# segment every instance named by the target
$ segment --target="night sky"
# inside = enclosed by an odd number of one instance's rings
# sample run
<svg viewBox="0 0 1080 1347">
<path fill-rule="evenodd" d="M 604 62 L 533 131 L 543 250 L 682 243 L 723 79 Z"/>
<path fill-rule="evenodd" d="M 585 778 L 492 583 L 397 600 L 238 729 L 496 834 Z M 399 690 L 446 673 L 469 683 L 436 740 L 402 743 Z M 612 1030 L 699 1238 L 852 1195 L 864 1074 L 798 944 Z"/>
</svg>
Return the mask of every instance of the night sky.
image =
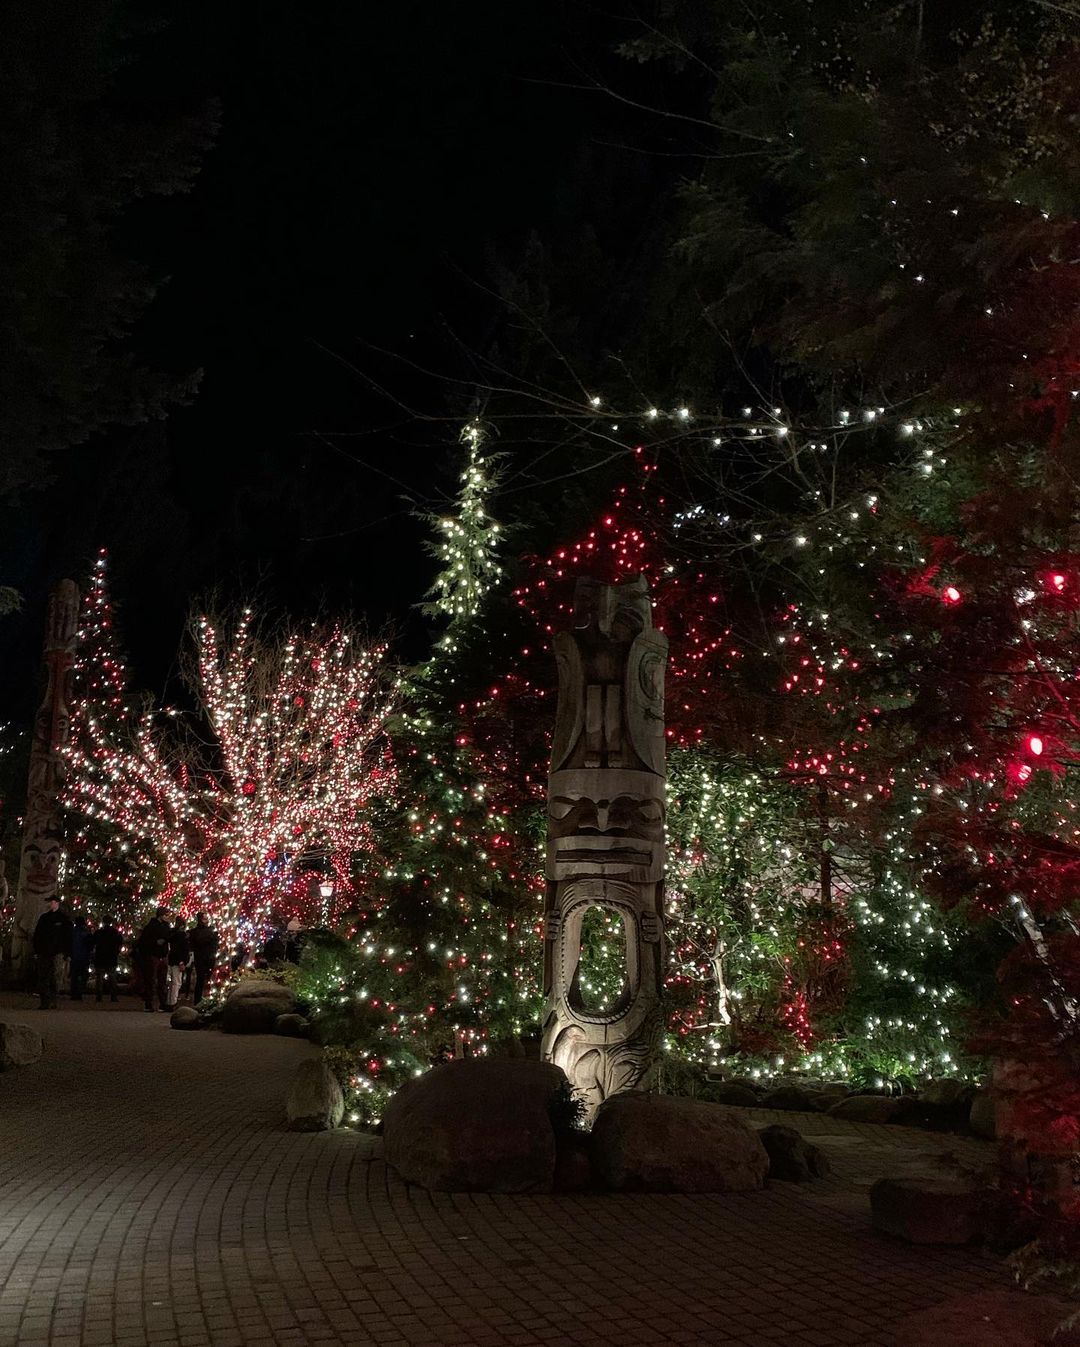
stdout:
<svg viewBox="0 0 1080 1347">
<path fill-rule="evenodd" d="M 557 260 L 571 257 L 584 228 L 600 229 L 607 248 L 631 256 L 666 162 L 635 153 L 633 116 L 590 83 L 648 78 L 613 53 L 630 24 L 575 0 L 468 0 L 452 5 L 415 0 L 380 6 L 189 0 L 138 47 L 140 57 L 127 76 L 146 99 L 180 107 L 214 97 L 220 104 L 221 128 L 192 193 L 140 206 L 122 222 L 125 249 L 169 277 L 135 335 L 136 350 L 168 369 L 205 371 L 196 402 L 160 422 L 110 433 L 55 457 L 53 486 L 2 512 L 4 580 L 22 590 L 25 611 L 7 620 L 0 690 L 9 716 L 19 720 L 33 700 L 44 596 L 57 577 L 82 577 L 98 547 L 111 550 L 114 588 L 136 683 L 160 692 L 167 681 L 190 598 L 214 588 L 306 615 L 324 604 L 399 624 L 406 653 L 421 641 L 414 609 L 433 577 L 415 504 L 436 505 L 454 485 L 454 422 L 419 423 L 370 386 L 384 377 L 407 403 L 452 418 L 467 405 L 378 351 L 445 368 L 456 342 L 484 350 L 499 328 L 499 307 L 484 290 L 497 264 L 516 266 L 532 232 L 543 238 Z"/>
</svg>

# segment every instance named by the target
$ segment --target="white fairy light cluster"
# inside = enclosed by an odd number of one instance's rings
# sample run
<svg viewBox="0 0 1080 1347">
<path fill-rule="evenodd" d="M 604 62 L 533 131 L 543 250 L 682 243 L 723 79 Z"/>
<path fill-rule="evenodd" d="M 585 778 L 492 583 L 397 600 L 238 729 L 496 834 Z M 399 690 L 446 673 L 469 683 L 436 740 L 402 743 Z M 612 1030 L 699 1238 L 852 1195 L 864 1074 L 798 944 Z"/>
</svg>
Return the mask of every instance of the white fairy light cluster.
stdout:
<svg viewBox="0 0 1080 1347">
<path fill-rule="evenodd" d="M 88 818 L 97 819 L 154 857 L 160 872 L 159 900 L 176 902 L 188 913 L 208 908 L 227 942 L 233 940 L 241 917 L 257 922 L 288 889 L 300 864 L 315 855 L 346 855 L 371 848 L 370 804 L 395 792 L 395 771 L 385 745 L 386 722 L 397 704 L 397 686 L 385 669 L 385 647 L 364 647 L 344 628 L 262 637 L 253 611 L 247 608 L 227 636 L 205 616 L 193 626 L 198 720 L 170 708 L 144 710 L 119 732 L 90 708 L 68 752 L 71 805 Z M 113 661 L 107 673 L 113 685 L 122 683 L 122 668 Z"/>
</svg>

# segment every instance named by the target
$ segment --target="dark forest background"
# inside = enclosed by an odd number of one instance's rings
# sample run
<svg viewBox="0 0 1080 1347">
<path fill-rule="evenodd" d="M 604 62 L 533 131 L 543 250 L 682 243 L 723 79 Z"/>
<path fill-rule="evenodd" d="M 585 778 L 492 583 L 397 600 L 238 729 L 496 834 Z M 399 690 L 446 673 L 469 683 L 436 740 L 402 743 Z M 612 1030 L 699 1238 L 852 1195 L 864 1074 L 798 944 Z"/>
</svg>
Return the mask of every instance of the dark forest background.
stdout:
<svg viewBox="0 0 1080 1347">
<path fill-rule="evenodd" d="M 263 595 L 277 607 L 310 609 L 317 601 L 398 625 L 406 654 L 424 642 L 416 607 L 433 576 L 420 510 L 435 508 L 454 490 L 460 420 L 471 412 L 473 358 L 512 343 L 503 296 L 535 275 L 564 286 L 589 325 L 568 317 L 560 336 L 590 357 L 617 345 L 638 301 L 644 253 L 654 247 L 669 190 L 684 164 L 659 119 L 635 108 L 694 96 L 694 75 L 627 63 L 614 49 L 633 24 L 575 1 L 367 6 L 97 0 L 83 7 L 17 4 L 6 11 L 4 141 L 9 201 L 1 225 L 7 263 L 0 282 L 10 295 L 38 295 L 24 320 L 42 340 L 41 361 L 56 372 L 107 324 L 114 299 L 129 334 L 117 347 L 136 368 L 134 406 L 123 407 L 129 388 L 73 397 L 56 426 L 17 396 L 33 376 L 9 371 L 0 580 L 22 594 L 22 609 L 5 618 L 0 693 L 5 718 L 23 720 L 35 697 L 44 596 L 58 577 L 82 577 L 98 547 L 111 551 L 113 585 L 137 682 L 158 691 L 168 678 L 188 603 L 210 587 Z M 542 503 L 549 515 L 573 507 L 574 486 L 556 489 Z M 95 430 L 95 402 L 122 413 Z M 113 172 L 120 146 L 133 165 L 127 180 Z"/>
</svg>

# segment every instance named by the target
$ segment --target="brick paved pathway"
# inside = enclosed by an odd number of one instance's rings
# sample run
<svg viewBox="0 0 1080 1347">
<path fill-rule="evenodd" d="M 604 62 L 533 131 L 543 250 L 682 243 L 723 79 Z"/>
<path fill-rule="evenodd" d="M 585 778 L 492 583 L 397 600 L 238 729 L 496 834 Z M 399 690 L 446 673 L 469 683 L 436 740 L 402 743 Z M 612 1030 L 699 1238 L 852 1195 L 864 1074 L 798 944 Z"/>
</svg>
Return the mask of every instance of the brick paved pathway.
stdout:
<svg viewBox="0 0 1080 1347">
<path fill-rule="evenodd" d="M 824 1347 L 885 1343 L 901 1316 L 957 1295 L 1001 1284 L 1001 1273 L 990 1256 L 967 1250 L 917 1250 L 873 1235 L 864 1190 L 879 1171 L 914 1147 L 956 1148 L 956 1140 L 784 1114 L 830 1150 L 836 1174 L 812 1189 L 779 1183 L 766 1193 L 737 1196 L 450 1196 L 409 1189 L 384 1168 L 373 1140 L 347 1132 L 303 1136 L 281 1130 L 283 1098 L 296 1064 L 314 1049 L 296 1040 L 171 1031 L 166 1016 L 90 1003 L 39 1014 L 26 997 L 6 996 L 0 1008 L 44 1029 L 48 1040 L 44 1062 L 0 1078 L 0 1347 L 301 1347 L 305 1344 L 393 1347 L 635 1347 L 639 1344 L 791 1344 Z"/>
</svg>

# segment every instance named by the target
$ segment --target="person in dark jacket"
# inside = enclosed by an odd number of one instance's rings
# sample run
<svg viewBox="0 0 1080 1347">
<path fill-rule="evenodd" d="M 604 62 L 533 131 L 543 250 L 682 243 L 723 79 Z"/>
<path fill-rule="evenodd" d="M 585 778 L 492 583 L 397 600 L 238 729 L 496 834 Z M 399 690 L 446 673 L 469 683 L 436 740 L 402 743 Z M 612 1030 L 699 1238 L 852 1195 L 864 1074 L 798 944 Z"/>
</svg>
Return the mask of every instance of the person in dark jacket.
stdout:
<svg viewBox="0 0 1080 1347">
<path fill-rule="evenodd" d="M 169 943 L 173 929 L 168 920 L 170 913 L 168 907 L 161 906 L 139 934 L 136 949 L 142 963 L 145 1011 L 151 1012 L 155 1009 L 154 1000 L 156 995 L 158 1011 L 167 1011 L 168 991 L 167 987 Z"/>
<path fill-rule="evenodd" d="M 192 961 L 195 973 L 194 1004 L 198 1005 L 205 995 L 208 982 L 211 978 L 217 959 L 220 940 L 217 931 L 210 925 L 209 914 L 205 911 L 197 914 L 196 925 L 189 931 L 189 939 Z"/>
<path fill-rule="evenodd" d="M 170 932 L 168 948 L 168 1005 L 170 1010 L 175 1008 L 179 999 L 181 985 L 185 969 L 191 956 L 190 938 L 183 916 L 178 913 Z"/>
<path fill-rule="evenodd" d="M 62 912 L 59 898 L 54 895 L 48 901 L 47 910 L 38 918 L 33 935 L 33 946 L 37 967 L 40 1009 L 57 1008 L 58 985 L 62 975 L 63 960 L 71 953 L 71 924 L 67 915 Z"/>
<path fill-rule="evenodd" d="M 72 919 L 69 976 L 70 998 L 74 1001 L 81 1001 L 88 982 L 90 965 L 93 949 L 94 934 L 84 914 L 78 914 Z"/>
<path fill-rule="evenodd" d="M 94 934 L 93 957 L 93 964 L 95 972 L 95 983 L 96 999 L 100 1004 L 103 998 L 103 990 L 107 985 L 112 1003 L 117 1003 L 117 978 L 118 966 L 123 943 L 123 936 L 117 927 L 109 922 L 103 922 Z"/>
<path fill-rule="evenodd" d="M 286 956 L 286 944 L 283 936 L 280 932 L 274 931 L 263 947 L 262 956 L 266 963 L 271 964 L 283 962 Z"/>
</svg>

